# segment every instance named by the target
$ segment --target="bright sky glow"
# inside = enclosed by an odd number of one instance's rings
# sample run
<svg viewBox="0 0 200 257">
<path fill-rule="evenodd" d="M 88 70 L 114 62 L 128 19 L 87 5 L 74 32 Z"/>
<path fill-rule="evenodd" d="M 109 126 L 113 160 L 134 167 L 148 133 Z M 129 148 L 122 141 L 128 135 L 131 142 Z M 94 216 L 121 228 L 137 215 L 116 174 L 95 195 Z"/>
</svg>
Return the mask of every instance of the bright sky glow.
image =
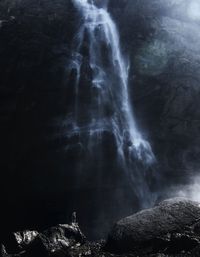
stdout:
<svg viewBox="0 0 200 257">
<path fill-rule="evenodd" d="M 194 20 L 200 20 L 200 0 L 194 0 L 196 1 L 191 1 L 191 3 L 189 3 L 188 12 L 189 17 Z"/>
</svg>

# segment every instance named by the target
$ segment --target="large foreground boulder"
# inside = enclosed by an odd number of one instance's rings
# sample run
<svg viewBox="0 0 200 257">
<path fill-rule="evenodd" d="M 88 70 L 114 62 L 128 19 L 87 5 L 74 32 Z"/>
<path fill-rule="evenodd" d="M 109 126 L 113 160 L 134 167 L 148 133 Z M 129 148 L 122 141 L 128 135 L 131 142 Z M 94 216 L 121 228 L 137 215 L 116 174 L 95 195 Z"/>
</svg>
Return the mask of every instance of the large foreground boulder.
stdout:
<svg viewBox="0 0 200 257">
<path fill-rule="evenodd" d="M 160 252 L 169 253 L 177 253 L 185 251 L 190 251 L 199 246 L 200 242 L 200 203 L 182 198 L 175 198 L 173 199 L 165 200 L 158 205 L 151 209 L 147 209 L 133 215 L 125 218 L 116 223 L 108 237 L 106 248 L 111 251 L 124 253 L 128 252 L 141 253 L 145 254 L 148 253 L 156 253 Z"/>
</svg>

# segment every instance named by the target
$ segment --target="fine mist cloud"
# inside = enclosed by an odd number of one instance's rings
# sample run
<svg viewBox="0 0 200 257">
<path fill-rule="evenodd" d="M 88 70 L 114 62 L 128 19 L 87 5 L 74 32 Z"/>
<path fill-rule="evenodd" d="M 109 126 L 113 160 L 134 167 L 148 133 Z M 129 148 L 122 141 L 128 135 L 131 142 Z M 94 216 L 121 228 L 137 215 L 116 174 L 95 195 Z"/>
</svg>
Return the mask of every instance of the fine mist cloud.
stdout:
<svg viewBox="0 0 200 257">
<path fill-rule="evenodd" d="M 192 178 L 188 185 L 182 186 L 178 188 L 174 189 L 174 194 L 175 196 L 188 198 L 192 200 L 200 202 L 200 176 L 197 176 Z"/>
</svg>

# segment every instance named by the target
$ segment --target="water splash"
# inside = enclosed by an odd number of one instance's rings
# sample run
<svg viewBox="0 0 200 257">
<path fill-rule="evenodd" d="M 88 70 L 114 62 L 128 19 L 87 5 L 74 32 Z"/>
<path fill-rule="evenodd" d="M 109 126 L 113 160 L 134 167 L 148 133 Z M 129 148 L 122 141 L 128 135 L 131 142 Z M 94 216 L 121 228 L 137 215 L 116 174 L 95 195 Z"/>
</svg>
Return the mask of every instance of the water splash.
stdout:
<svg viewBox="0 0 200 257">
<path fill-rule="evenodd" d="M 101 140 L 101 134 L 106 131 L 111 132 L 114 136 L 117 148 L 119 161 L 125 166 L 126 171 L 131 169 L 131 163 L 137 160 L 141 161 L 144 165 L 149 165 L 156 161 L 150 145 L 142 136 L 137 127 L 136 122 L 130 104 L 128 90 L 129 64 L 122 54 L 117 27 L 105 7 L 97 7 L 93 1 L 85 0 L 74 0 L 74 5 L 80 13 L 82 17 L 82 24 L 74 40 L 73 45 L 74 49 L 72 59 L 69 65 L 69 72 L 73 71 L 74 75 L 75 96 L 74 107 L 70 115 L 71 126 L 66 132 L 69 137 L 75 134 L 87 133 L 89 138 L 89 146 L 92 140 Z M 140 194 L 144 194 L 145 191 L 143 187 Z"/>
</svg>

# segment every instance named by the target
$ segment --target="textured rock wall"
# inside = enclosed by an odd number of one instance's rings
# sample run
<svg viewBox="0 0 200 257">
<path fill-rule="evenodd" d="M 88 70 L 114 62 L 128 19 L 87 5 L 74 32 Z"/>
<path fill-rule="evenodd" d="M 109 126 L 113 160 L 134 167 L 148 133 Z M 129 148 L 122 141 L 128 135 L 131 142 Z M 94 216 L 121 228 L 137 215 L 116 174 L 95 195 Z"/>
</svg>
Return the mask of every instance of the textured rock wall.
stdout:
<svg viewBox="0 0 200 257">
<path fill-rule="evenodd" d="M 116 178 L 111 187 L 99 187 L 93 183 L 97 178 L 90 174 L 91 186 L 83 190 L 78 190 L 71 182 L 77 180 L 70 165 L 77 161 L 77 151 L 66 156 L 66 140 L 62 124 L 71 98 L 70 94 L 66 68 L 70 55 L 70 46 L 75 33 L 81 21 L 70 0 L 47 1 L 43 0 L 15 1 L 1 0 L 0 7 L 0 86 L 1 107 L 0 125 L 1 159 L 0 163 L 1 175 L 1 201 L 3 208 L 2 226 L 7 220 L 6 228 L 21 227 L 32 225 L 44 226 L 54 223 L 67 221 L 69 215 L 75 208 L 80 215 L 80 223 L 90 226 L 95 234 L 108 225 L 111 221 L 131 212 L 136 206 L 129 185 L 124 190 L 125 181 L 121 182 L 121 177 Z M 198 173 L 199 163 L 198 159 L 199 153 L 199 75 L 199 21 L 191 19 L 188 13 L 189 7 L 187 1 L 142 0 L 138 1 L 126 0 L 117 1 L 109 0 L 109 8 L 120 29 L 123 50 L 130 60 L 130 90 L 134 111 L 140 126 L 146 136 L 151 142 L 158 161 L 157 174 L 159 183 L 152 182 L 152 189 L 156 192 L 163 192 L 160 197 L 167 194 L 170 186 L 185 184 L 193 175 Z M 112 176 L 107 176 L 106 181 L 110 183 Z M 120 208 L 123 201 L 124 209 Z"/>
<path fill-rule="evenodd" d="M 110 1 L 110 7 L 119 24 L 123 41 L 124 50 L 129 53 L 131 65 L 130 72 L 130 90 L 132 93 L 133 104 L 136 116 L 142 128 L 149 138 L 151 142 L 158 160 L 160 181 L 161 187 L 166 187 L 166 193 L 170 185 L 179 184 L 183 185 L 189 183 L 193 176 L 198 176 L 199 166 L 198 156 L 200 151 L 199 146 L 199 102 L 200 90 L 199 83 L 200 79 L 199 68 L 199 44 L 200 36 L 199 32 L 200 20 L 198 14 L 198 6 L 195 1 L 189 2 L 184 0 L 176 1 L 153 0 L 131 1 L 120 1 L 118 7 L 114 1 Z"/>
<path fill-rule="evenodd" d="M 56 120 L 65 113 L 67 95 L 66 90 L 65 68 L 70 51 L 70 45 L 78 19 L 70 1 L 32 1 L 1 1 L 1 15 L 0 66 L 1 73 L 0 80 L 1 102 L 0 134 L 1 148 L 1 190 L 2 206 L 4 206 L 4 219 L 9 220 L 9 226 L 26 225 L 27 221 L 31 223 L 47 224 L 62 214 L 62 210 L 67 200 L 63 200 L 64 196 L 66 176 L 69 167 L 61 168 L 66 159 L 62 153 L 65 143 L 59 136 L 60 125 Z"/>
</svg>

